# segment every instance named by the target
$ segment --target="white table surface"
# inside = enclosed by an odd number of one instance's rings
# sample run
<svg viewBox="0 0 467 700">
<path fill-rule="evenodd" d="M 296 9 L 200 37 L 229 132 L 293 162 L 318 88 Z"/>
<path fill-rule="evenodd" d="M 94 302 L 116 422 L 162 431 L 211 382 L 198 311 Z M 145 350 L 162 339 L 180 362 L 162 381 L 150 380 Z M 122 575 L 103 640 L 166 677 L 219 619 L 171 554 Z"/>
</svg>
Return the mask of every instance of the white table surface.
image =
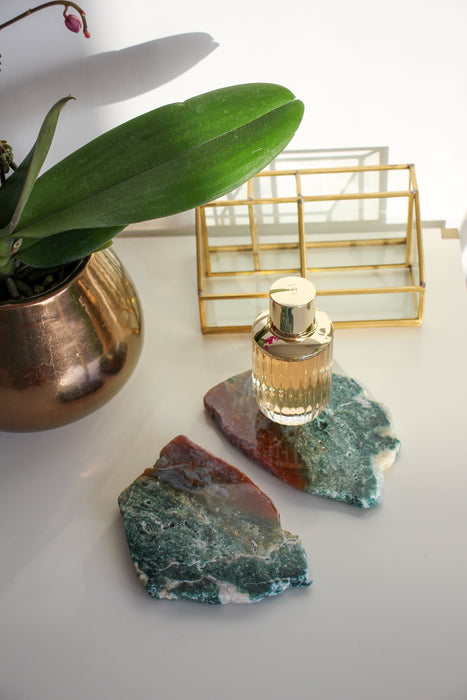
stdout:
<svg viewBox="0 0 467 700">
<path fill-rule="evenodd" d="M 337 330 L 335 359 L 391 410 L 402 447 L 395 465 L 386 473 L 384 502 L 367 512 L 294 490 L 248 460 L 222 437 L 203 410 L 202 397 L 212 385 L 250 366 L 250 348 L 248 335 L 202 336 L 199 330 L 193 238 L 120 238 L 114 246 L 140 290 L 147 329 L 142 357 L 131 379 L 116 398 L 93 415 L 67 427 L 32 435 L 0 433 L 0 700 L 118 700 L 311 698 L 318 700 L 459 700 L 467 698 L 467 446 L 467 297 L 461 270 L 458 240 L 442 240 L 438 229 L 424 232 L 427 273 L 426 317 L 423 327 Z M 117 503 L 118 493 L 157 458 L 160 448 L 181 432 L 248 474 L 274 500 L 284 527 L 303 538 L 314 584 L 253 605 L 210 606 L 183 601 L 153 601 L 138 582 L 129 556 Z"/>
</svg>

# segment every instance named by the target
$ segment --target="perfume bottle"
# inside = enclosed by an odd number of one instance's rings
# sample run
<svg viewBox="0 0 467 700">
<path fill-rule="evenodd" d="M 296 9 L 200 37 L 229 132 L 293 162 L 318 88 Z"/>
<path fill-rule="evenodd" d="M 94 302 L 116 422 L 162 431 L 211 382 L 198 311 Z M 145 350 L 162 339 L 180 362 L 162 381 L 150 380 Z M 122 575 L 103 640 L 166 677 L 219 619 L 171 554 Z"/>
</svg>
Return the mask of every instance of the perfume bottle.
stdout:
<svg viewBox="0 0 467 700">
<path fill-rule="evenodd" d="M 316 287 L 308 280 L 297 276 L 287 276 L 276 281 L 269 290 L 269 309 L 260 313 L 253 322 L 252 331 L 253 361 L 252 377 L 254 394 L 258 405 L 263 414 L 274 422 L 286 425 L 298 425 L 306 423 L 317 417 L 326 406 L 330 398 L 332 378 L 333 327 L 330 319 L 325 313 L 315 308 Z"/>
</svg>

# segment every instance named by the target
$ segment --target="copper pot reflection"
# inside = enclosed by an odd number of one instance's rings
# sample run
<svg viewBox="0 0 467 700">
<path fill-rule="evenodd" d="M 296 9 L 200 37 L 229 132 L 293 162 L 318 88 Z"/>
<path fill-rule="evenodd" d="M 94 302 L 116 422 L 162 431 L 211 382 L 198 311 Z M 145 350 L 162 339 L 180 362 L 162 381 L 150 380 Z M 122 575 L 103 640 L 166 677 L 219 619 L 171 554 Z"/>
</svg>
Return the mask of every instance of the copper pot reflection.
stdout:
<svg viewBox="0 0 467 700">
<path fill-rule="evenodd" d="M 82 262 L 71 279 L 52 292 L 22 302 L 0 305 L 0 430 L 15 431 L 32 431 L 49 429 L 72 422 L 93 412 L 113 397 L 127 381 L 138 361 L 142 346 L 142 313 L 138 297 L 132 282 L 117 256 L 109 249 L 94 254 Z"/>
</svg>

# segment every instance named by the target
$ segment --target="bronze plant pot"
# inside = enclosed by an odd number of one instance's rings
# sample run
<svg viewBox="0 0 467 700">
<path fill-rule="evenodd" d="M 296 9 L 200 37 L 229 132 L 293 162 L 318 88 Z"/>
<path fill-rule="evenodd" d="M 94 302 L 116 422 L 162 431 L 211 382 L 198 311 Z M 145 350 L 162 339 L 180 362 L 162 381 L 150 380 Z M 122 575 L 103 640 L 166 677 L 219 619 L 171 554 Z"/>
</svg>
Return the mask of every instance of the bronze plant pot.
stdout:
<svg viewBox="0 0 467 700">
<path fill-rule="evenodd" d="M 96 253 L 81 262 L 73 277 L 53 291 L 25 301 L 0 305 L 0 431 L 32 431 L 49 429 L 72 422 L 91 413 L 103 405 L 118 392 L 128 379 L 136 365 L 142 348 L 142 313 L 138 297 L 133 284 L 117 256 L 110 249 Z"/>
</svg>

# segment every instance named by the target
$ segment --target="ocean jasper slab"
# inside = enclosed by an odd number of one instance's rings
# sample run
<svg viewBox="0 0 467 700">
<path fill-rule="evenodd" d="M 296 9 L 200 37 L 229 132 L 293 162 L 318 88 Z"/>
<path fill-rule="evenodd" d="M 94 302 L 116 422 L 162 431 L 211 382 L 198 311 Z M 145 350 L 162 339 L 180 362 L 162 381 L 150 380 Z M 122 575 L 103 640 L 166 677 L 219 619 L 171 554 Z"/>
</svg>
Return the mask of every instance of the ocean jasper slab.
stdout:
<svg viewBox="0 0 467 700">
<path fill-rule="evenodd" d="M 291 587 L 310 585 L 306 555 L 299 538 L 281 529 L 278 512 L 269 498 L 242 472 L 215 457 L 183 436 L 179 436 L 164 447 L 154 467 L 148 469 L 119 495 L 119 506 L 124 519 L 125 531 L 131 555 L 140 580 L 153 598 L 179 599 L 184 598 L 206 603 L 250 603 L 278 594 Z"/>
<path fill-rule="evenodd" d="M 231 442 L 278 477 L 296 488 L 364 508 L 371 508 L 382 500 L 384 484 L 383 470 L 393 465 L 401 443 L 392 433 L 390 417 L 381 404 L 369 398 L 360 384 L 353 379 L 334 373 L 330 403 L 317 419 L 302 426 L 284 426 L 270 421 L 258 409 L 251 387 L 251 372 L 247 371 L 231 378 L 212 388 L 204 398 L 205 407 Z"/>
</svg>

